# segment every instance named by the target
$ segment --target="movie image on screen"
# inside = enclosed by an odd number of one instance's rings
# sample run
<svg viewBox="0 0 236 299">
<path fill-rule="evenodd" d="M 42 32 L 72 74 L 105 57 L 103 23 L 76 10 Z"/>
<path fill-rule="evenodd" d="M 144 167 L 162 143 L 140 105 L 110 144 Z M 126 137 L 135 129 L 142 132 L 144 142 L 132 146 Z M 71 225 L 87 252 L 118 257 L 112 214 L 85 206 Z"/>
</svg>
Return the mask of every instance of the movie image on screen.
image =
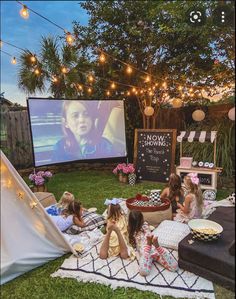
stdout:
<svg viewBox="0 0 236 299">
<path fill-rule="evenodd" d="M 70 100 L 30 98 L 27 100 L 31 128 L 35 166 L 41 166 L 72 161 L 98 159 L 125 157 L 127 155 L 126 148 L 125 123 L 124 114 L 124 105 L 123 101 L 117 100 Z"/>
</svg>

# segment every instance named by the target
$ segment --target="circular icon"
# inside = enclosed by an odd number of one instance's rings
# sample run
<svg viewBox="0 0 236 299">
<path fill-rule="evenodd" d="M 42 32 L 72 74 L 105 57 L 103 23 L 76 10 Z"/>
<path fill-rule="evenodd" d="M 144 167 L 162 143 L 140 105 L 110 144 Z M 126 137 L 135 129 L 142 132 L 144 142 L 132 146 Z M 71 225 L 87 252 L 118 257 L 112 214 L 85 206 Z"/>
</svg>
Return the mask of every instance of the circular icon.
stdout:
<svg viewBox="0 0 236 299">
<path fill-rule="evenodd" d="M 213 17 L 213 23 L 214 25 L 223 26 L 234 26 L 234 10 L 228 5 L 220 5 L 214 10 L 212 15 Z"/>
<path fill-rule="evenodd" d="M 188 24 L 194 27 L 203 25 L 204 24 L 205 24 L 206 19 L 206 15 L 204 10 L 199 8 L 193 8 L 189 10 L 188 11 L 186 16 Z"/>
</svg>

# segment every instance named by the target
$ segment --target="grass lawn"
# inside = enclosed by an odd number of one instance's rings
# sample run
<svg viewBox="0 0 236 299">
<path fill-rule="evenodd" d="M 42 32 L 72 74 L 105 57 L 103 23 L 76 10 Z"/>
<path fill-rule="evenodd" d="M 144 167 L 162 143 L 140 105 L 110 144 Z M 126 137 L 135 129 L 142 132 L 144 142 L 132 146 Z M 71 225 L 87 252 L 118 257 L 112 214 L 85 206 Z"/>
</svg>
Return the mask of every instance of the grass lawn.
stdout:
<svg viewBox="0 0 236 299">
<path fill-rule="evenodd" d="M 89 299 L 94 298 L 111 299 L 156 299 L 161 297 L 150 292 L 145 292 L 130 288 L 120 288 L 113 290 L 109 287 L 103 285 L 91 283 L 81 283 L 73 279 L 63 278 L 51 278 L 50 275 L 60 267 L 65 258 L 71 256 L 68 254 L 25 274 L 2 286 L 1 287 L 1 298 L 4 299 L 55 299 Z M 105 198 L 118 197 L 122 197 L 127 198 L 143 192 L 148 189 L 155 188 L 163 188 L 163 184 L 144 182 L 131 186 L 119 183 L 116 177 L 109 172 L 99 171 L 77 171 L 75 172 L 55 174 L 48 185 L 49 192 L 53 192 L 58 200 L 64 191 L 70 191 L 82 202 L 85 207 L 97 207 L 99 213 L 103 212 L 105 208 L 104 203 Z M 216 299 L 230 299 L 235 298 L 234 293 L 215 285 Z M 227 196 L 231 190 L 219 190 L 216 198 L 221 199 Z M 163 299 L 172 298 L 164 295 Z"/>
</svg>

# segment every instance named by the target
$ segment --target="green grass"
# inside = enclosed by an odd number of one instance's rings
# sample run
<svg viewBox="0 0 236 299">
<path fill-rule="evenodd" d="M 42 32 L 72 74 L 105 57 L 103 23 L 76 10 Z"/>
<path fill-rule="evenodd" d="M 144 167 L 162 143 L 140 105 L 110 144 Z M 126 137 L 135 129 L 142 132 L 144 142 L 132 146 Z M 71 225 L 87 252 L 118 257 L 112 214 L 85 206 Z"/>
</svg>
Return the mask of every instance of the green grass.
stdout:
<svg viewBox="0 0 236 299">
<path fill-rule="evenodd" d="M 58 269 L 66 258 L 71 254 L 67 254 L 19 277 L 8 283 L 1 286 L 1 299 L 60 299 L 89 299 L 93 298 L 112 299 L 160 299 L 161 297 L 150 292 L 144 292 L 131 288 L 120 288 L 113 290 L 109 287 L 103 285 L 91 283 L 84 283 L 78 282 L 74 279 L 64 278 L 51 278 L 50 275 Z M 82 202 L 85 207 L 97 207 L 99 214 L 103 212 L 105 208 L 103 203 L 105 198 L 118 197 L 131 197 L 148 189 L 157 188 L 164 188 L 163 184 L 148 182 L 139 183 L 133 186 L 126 185 L 118 182 L 117 178 L 109 172 L 99 171 L 77 171 L 75 172 L 55 174 L 48 185 L 48 191 L 54 193 L 58 201 L 64 190 L 72 192 Z M 233 299 L 235 294 L 219 286 L 215 286 L 216 299 Z M 231 190 L 227 190 L 220 190 L 217 195 L 219 200 L 226 197 Z M 173 298 L 168 296 L 162 296 L 163 299 Z"/>
</svg>

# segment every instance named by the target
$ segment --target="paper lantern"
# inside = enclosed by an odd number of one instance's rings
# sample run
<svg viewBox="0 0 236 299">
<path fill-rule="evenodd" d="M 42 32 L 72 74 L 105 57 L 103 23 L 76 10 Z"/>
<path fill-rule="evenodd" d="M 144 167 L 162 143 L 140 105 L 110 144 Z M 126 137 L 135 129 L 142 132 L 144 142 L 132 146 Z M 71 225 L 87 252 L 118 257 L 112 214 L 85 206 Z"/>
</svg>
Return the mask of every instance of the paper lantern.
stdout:
<svg viewBox="0 0 236 299">
<path fill-rule="evenodd" d="M 152 116 L 154 113 L 154 108 L 150 106 L 147 106 L 144 110 L 144 114 L 147 116 Z"/>
<path fill-rule="evenodd" d="M 235 121 L 235 107 L 234 107 L 230 109 L 228 113 L 228 116 L 230 120 Z"/>
<path fill-rule="evenodd" d="M 192 116 L 193 120 L 198 121 L 202 121 L 205 117 L 205 112 L 201 110 L 195 110 L 192 114 Z"/>
<path fill-rule="evenodd" d="M 174 99 L 173 98 L 172 104 L 173 108 L 180 108 L 182 105 L 182 100 L 178 98 Z"/>
</svg>

